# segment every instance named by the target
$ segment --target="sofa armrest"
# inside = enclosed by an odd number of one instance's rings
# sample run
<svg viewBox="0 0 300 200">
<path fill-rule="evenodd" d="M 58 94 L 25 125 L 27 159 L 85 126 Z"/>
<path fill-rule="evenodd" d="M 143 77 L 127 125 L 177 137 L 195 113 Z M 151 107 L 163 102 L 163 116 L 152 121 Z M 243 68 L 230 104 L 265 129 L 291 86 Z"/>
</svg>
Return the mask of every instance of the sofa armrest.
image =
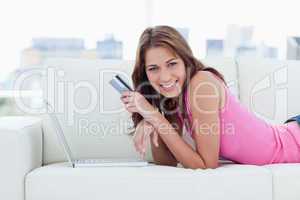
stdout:
<svg viewBox="0 0 300 200">
<path fill-rule="evenodd" d="M 15 116 L 8 117 L 0 117 L 0 188 L 0 193 L 1 199 L 20 200 L 25 199 L 24 195 L 25 187 L 25 178 L 26 174 L 32 170 L 41 166 L 42 164 L 42 132 L 41 119 L 33 117 Z"/>
</svg>

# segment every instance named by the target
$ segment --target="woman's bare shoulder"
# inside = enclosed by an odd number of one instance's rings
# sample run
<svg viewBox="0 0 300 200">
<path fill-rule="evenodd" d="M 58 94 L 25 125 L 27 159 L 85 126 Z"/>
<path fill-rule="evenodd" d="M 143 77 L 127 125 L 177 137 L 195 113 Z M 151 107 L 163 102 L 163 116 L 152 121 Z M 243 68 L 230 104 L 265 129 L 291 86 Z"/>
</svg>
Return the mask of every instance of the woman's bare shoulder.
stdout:
<svg viewBox="0 0 300 200">
<path fill-rule="evenodd" d="M 211 95 L 216 95 L 219 99 L 220 104 L 220 108 L 224 108 L 223 107 L 225 103 L 225 89 L 223 86 L 222 80 L 221 80 L 215 76 L 212 72 L 206 71 L 198 71 L 192 78 L 190 82 L 190 86 L 189 90 L 194 92 L 194 94 Z"/>
<path fill-rule="evenodd" d="M 219 88 L 222 85 L 221 80 L 220 80 L 214 75 L 211 72 L 207 71 L 199 71 L 191 78 L 190 85 L 193 86 L 198 86 L 199 84 L 203 85 L 207 84 L 208 86 L 211 85 L 215 86 Z"/>
</svg>

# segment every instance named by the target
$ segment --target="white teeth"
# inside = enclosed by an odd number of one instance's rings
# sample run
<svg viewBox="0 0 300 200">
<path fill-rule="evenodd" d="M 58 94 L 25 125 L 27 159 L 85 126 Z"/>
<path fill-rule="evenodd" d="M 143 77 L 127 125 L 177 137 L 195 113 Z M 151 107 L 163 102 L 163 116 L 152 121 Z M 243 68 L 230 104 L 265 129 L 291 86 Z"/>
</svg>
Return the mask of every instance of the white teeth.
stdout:
<svg viewBox="0 0 300 200">
<path fill-rule="evenodd" d="M 176 81 L 172 83 L 167 85 L 160 85 L 165 88 L 169 88 L 173 87 L 176 83 L 178 81 Z"/>
<path fill-rule="evenodd" d="M 162 85 L 163 87 L 168 88 L 172 87 L 175 83 L 171 83 L 173 84 L 166 85 Z"/>
</svg>

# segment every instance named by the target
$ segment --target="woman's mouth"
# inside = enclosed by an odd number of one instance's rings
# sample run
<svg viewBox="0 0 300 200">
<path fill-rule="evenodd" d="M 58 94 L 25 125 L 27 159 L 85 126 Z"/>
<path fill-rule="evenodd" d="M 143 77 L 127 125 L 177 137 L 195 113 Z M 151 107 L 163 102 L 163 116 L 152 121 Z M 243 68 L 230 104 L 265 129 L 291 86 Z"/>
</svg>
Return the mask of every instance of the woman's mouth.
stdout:
<svg viewBox="0 0 300 200">
<path fill-rule="evenodd" d="M 175 81 L 170 83 L 164 84 L 160 84 L 160 86 L 163 90 L 167 92 L 171 91 L 176 88 L 176 87 L 178 84 L 178 80 Z"/>
</svg>

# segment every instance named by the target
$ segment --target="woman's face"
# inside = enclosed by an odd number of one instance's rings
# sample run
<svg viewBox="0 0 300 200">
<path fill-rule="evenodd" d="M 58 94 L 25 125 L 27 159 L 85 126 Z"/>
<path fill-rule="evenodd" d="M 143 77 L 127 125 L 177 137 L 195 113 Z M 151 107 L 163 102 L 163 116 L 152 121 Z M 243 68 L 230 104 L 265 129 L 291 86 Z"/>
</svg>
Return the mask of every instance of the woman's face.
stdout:
<svg viewBox="0 0 300 200">
<path fill-rule="evenodd" d="M 186 78 L 186 71 L 185 66 L 183 60 L 179 56 L 175 55 L 169 50 L 167 48 L 159 47 L 154 47 L 146 51 L 145 58 L 145 70 L 149 81 L 152 87 L 158 92 L 164 96 L 170 98 L 179 96 L 182 90 L 184 82 Z"/>
</svg>

